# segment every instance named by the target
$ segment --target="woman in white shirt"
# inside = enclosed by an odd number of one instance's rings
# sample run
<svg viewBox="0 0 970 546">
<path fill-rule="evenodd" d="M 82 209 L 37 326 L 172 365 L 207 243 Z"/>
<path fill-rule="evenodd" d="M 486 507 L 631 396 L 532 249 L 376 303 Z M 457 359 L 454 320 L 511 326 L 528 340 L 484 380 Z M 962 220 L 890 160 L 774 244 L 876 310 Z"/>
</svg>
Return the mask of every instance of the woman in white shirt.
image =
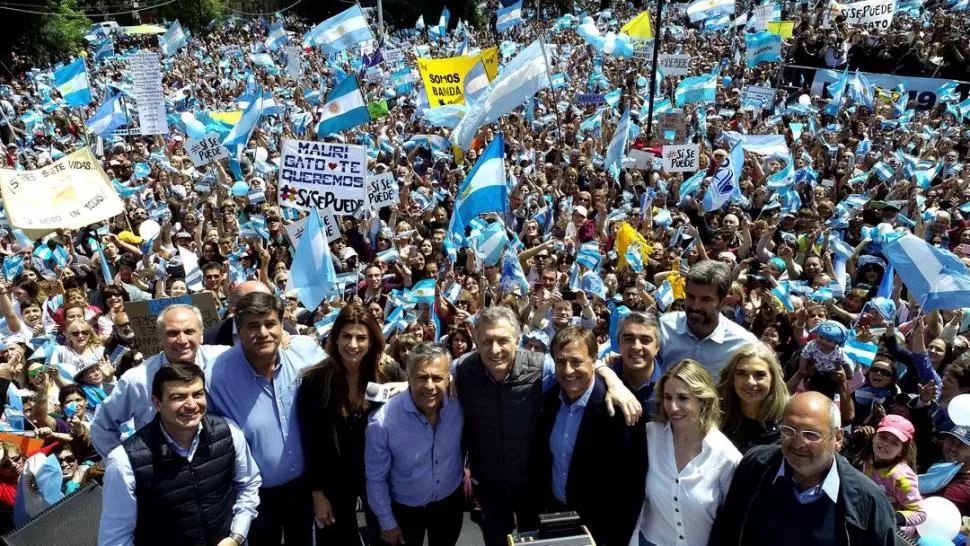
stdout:
<svg viewBox="0 0 970 546">
<path fill-rule="evenodd" d="M 682 546 L 707 544 L 712 524 L 720 505 L 727 493 L 734 472 L 742 455 L 717 427 L 720 416 L 718 393 L 709 374 L 701 364 L 688 358 L 670 367 L 660 380 L 656 391 L 658 400 L 654 421 L 646 424 L 649 469 L 646 481 L 646 496 L 637 527 L 629 546 Z"/>
</svg>

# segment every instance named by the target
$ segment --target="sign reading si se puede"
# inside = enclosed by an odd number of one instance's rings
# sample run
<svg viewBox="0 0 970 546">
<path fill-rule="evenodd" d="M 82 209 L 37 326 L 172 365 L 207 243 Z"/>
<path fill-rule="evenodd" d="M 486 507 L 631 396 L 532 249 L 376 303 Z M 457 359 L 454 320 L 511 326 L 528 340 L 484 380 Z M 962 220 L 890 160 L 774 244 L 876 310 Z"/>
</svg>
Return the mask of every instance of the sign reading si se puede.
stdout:
<svg viewBox="0 0 970 546">
<path fill-rule="evenodd" d="M 194 140 L 189 140 L 186 144 L 186 149 L 192 162 L 197 168 L 219 159 L 228 158 L 228 153 L 225 148 L 221 145 L 220 138 L 217 133 L 211 133 L 200 139 Z"/>
<path fill-rule="evenodd" d="M 376 210 L 399 203 L 399 189 L 392 172 L 384 172 L 384 173 L 368 176 L 367 202 L 368 206 Z"/>
<path fill-rule="evenodd" d="M 699 145 L 695 144 L 687 144 L 685 145 L 665 145 L 662 150 L 663 170 L 667 172 L 696 172 L 699 167 Z"/>
<path fill-rule="evenodd" d="M 658 66 L 662 71 L 664 76 L 683 76 L 689 74 L 690 55 L 676 54 L 662 54 L 658 56 Z"/>
<path fill-rule="evenodd" d="M 896 8 L 896 0 L 862 0 L 864 1 L 843 4 L 842 8 L 847 24 L 860 26 L 870 29 L 874 28 L 884 30 L 888 29 L 892 22 Z"/>
<path fill-rule="evenodd" d="M 281 149 L 281 162 L 279 170 L 278 198 L 280 206 L 293 208 L 306 212 L 314 208 L 333 212 L 336 216 L 351 215 L 365 200 L 367 152 L 364 146 L 284 139 Z"/>
</svg>

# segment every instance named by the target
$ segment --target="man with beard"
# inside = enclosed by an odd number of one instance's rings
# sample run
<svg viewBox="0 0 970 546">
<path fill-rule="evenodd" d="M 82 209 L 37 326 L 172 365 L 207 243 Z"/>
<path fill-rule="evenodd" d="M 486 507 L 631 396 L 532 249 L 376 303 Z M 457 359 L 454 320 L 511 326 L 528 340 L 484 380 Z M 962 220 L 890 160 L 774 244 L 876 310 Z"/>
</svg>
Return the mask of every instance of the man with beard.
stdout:
<svg viewBox="0 0 970 546">
<path fill-rule="evenodd" d="M 732 275 L 728 265 L 714 260 L 704 260 L 693 266 L 688 273 L 686 283 L 685 312 L 667 312 L 659 319 L 661 356 L 664 365 L 670 365 L 684 359 L 692 359 L 702 364 L 714 377 L 740 346 L 758 340 L 755 336 L 740 325 L 722 316 L 719 310 L 732 282 Z"/>
<path fill-rule="evenodd" d="M 124 347 L 130 349 L 134 343 L 135 334 L 130 322 L 127 312 L 121 311 L 115 314 L 112 326 L 112 332 L 104 344 L 105 354 L 112 355 L 118 347 Z"/>
<path fill-rule="evenodd" d="M 160 314 L 157 323 L 162 352 L 146 360 L 143 365 L 133 368 L 120 377 L 111 395 L 100 404 L 91 428 L 92 444 L 104 458 L 121 443 L 122 425 L 132 419 L 136 430 L 150 423 L 157 413 L 151 402 L 151 386 L 155 373 L 162 367 L 172 362 L 194 362 L 207 373 L 216 358 L 229 347 L 201 347 L 203 324 L 201 312 L 191 305 L 177 304 L 168 307 Z M 129 320 L 116 318 L 116 325 Z"/>
</svg>

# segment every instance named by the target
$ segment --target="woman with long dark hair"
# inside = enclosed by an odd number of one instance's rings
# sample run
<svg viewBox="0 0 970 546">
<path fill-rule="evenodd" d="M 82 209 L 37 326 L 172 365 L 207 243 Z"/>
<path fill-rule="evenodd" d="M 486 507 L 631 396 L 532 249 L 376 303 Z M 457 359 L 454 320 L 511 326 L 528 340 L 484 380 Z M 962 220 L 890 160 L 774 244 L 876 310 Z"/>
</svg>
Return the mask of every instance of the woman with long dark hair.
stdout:
<svg viewBox="0 0 970 546">
<path fill-rule="evenodd" d="M 317 543 L 325 544 L 355 545 L 360 543 L 356 514 L 357 498 L 362 498 L 371 544 L 380 544 L 380 528 L 366 501 L 364 462 L 365 430 L 370 414 L 380 405 L 367 400 L 368 383 L 386 383 L 406 380 L 401 367 L 383 358 L 384 340 L 381 328 L 370 312 L 360 304 L 352 303 L 343 308 L 335 321 L 325 347 L 328 357 L 306 371 L 298 391 L 297 400 L 305 458 L 308 463 L 305 475 L 312 491 L 314 513 L 317 525 Z"/>
</svg>

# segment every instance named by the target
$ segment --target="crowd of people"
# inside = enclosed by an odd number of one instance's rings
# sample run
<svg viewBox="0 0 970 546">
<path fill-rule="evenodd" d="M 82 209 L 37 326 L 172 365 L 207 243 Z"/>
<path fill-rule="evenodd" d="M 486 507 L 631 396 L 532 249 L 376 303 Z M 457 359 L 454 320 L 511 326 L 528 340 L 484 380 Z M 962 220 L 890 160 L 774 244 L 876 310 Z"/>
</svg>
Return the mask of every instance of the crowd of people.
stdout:
<svg viewBox="0 0 970 546">
<path fill-rule="evenodd" d="M 89 148 L 125 205 L 123 213 L 83 227 L 37 233 L 2 217 L 0 396 L 5 404 L 0 450 L 0 527 L 9 530 L 93 482 L 104 487 L 98 544 L 310 545 L 456 544 L 469 510 L 487 546 L 507 545 L 508 534 L 538 532 L 542 513 L 575 512 L 597 544 L 642 546 L 746 544 L 963 544 L 970 527 L 970 386 L 970 222 L 969 104 L 961 98 L 970 47 L 966 6 L 901 1 L 883 31 L 848 23 L 837 2 L 779 6 L 779 20 L 794 22 L 777 61 L 749 62 L 746 46 L 758 6 L 737 2 L 725 25 L 722 13 L 691 21 L 687 4 L 666 6 L 654 40 L 658 53 L 688 55 L 687 75 L 651 78 L 651 58 L 617 56 L 588 34 L 616 32 L 639 12 L 631 5 L 522 8 L 520 24 L 499 33 L 491 3 L 479 29 L 464 22 L 386 30 L 380 40 L 334 52 L 324 44 L 303 44 L 299 74 L 289 73 L 278 38 L 297 46 L 312 25 L 286 15 L 215 21 L 168 55 L 156 36 L 94 32 L 83 56 L 94 99 L 86 108 L 67 107 L 48 67 L 17 56 L 0 84 L 0 125 L 5 173 L 47 169 L 76 150 Z M 370 173 L 393 173 L 398 201 L 379 210 L 336 215 L 339 233 L 328 242 L 333 282 L 321 303 L 308 296 L 297 255 L 311 246 L 286 229 L 308 215 L 281 204 L 278 174 L 284 139 L 341 141 L 366 147 Z M 417 71 L 418 58 L 470 55 L 497 45 L 500 80 L 519 51 L 540 38 L 548 52 L 546 86 L 495 122 L 477 128 L 469 147 L 448 143 L 456 126 L 434 112 Z M 140 49 L 161 53 L 168 135 L 96 134 L 88 125 L 103 101 L 120 92 L 130 128 L 139 118 L 128 59 Z M 478 159 L 499 138 L 508 196 L 452 237 L 456 208 Z M 186 149 L 197 124 L 226 137 L 256 90 L 272 98 L 238 156 L 197 167 Z M 316 132 L 339 82 L 358 76 L 366 102 L 382 104 L 367 123 L 329 135 Z M 152 311 L 160 353 L 144 355 L 132 321 L 132 303 L 180 298 Z M 697 172 L 666 172 L 661 156 L 671 144 L 697 144 Z M 683 78 L 716 73 L 716 93 L 680 103 Z M 212 322 L 185 296 L 209 293 L 218 317 Z M 750 86 L 775 89 L 774 101 L 752 105 L 746 98 Z M 404 59 L 375 61 L 374 47 L 394 48 Z M 683 128 L 671 130 L 659 120 L 668 113 L 683 113 Z M 499 252 L 482 251 L 483 232 L 503 240 Z M 99 44 L 110 37 L 114 53 L 103 55 Z M 610 163 L 620 140 L 621 164 Z M 577 94 L 602 96 L 580 104 Z"/>
</svg>

